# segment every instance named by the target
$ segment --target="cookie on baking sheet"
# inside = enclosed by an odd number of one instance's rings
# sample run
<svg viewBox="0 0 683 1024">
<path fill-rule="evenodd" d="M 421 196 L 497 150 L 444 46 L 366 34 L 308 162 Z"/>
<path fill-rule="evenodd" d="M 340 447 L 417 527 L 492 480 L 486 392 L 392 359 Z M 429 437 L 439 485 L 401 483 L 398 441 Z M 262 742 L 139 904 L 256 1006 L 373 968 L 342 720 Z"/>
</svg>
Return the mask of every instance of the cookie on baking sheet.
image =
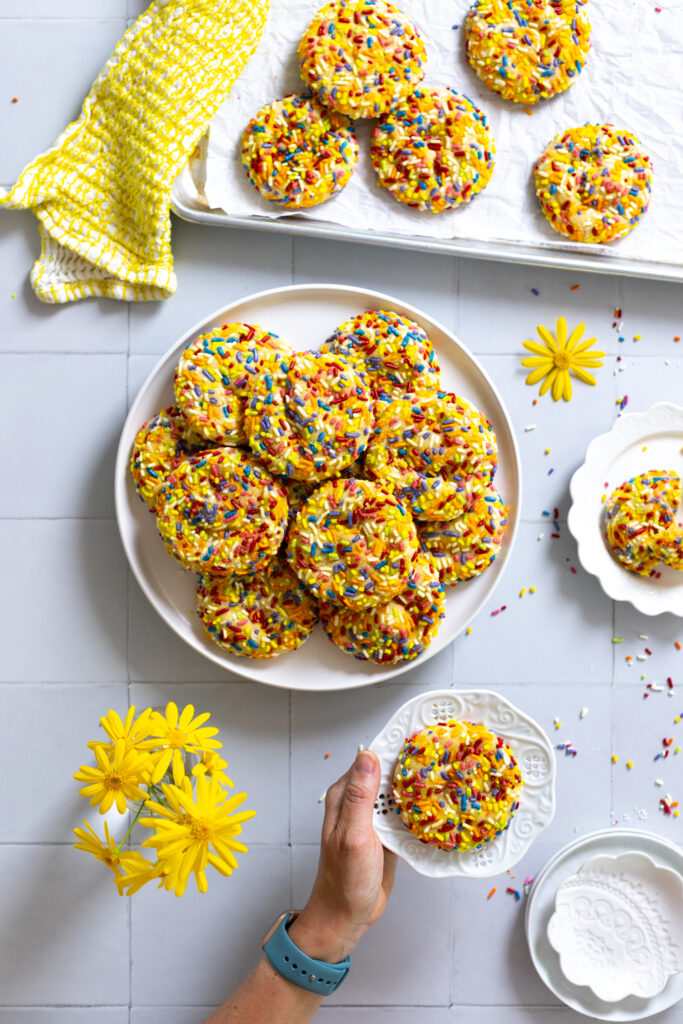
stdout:
<svg viewBox="0 0 683 1024">
<path fill-rule="evenodd" d="M 590 25 L 584 14 L 576 11 L 575 5 L 568 5 L 566 14 L 560 5 L 542 0 L 475 0 L 467 15 L 465 24 L 467 57 L 474 71 L 487 87 L 509 100 L 529 105 L 548 98 L 569 88 L 581 72 L 590 48 Z"/>
<path fill-rule="evenodd" d="M 317 604 L 284 560 L 278 557 L 257 573 L 247 577 L 235 578 L 200 575 L 197 587 L 197 612 L 207 633 L 217 643 L 232 653 L 252 658 L 273 658 L 287 651 L 297 649 L 309 636 L 318 619 Z"/>
<path fill-rule="evenodd" d="M 483 414 L 466 400 L 451 393 L 432 390 L 405 395 L 380 410 L 364 461 L 366 474 L 390 486 L 418 520 L 451 520 L 472 504 L 475 496 L 489 486 L 497 467 L 497 445 L 492 426 Z"/>
<path fill-rule="evenodd" d="M 444 585 L 453 586 L 460 582 L 480 575 L 493 563 L 502 543 L 507 523 L 508 510 L 493 485 L 489 484 L 457 518 L 445 521 L 417 522 L 421 550 Z"/>
<path fill-rule="evenodd" d="M 320 103 L 353 118 L 377 117 L 406 96 L 423 77 L 426 54 L 424 44 L 416 28 L 401 10 L 385 0 L 333 0 L 318 11 L 298 45 L 301 75 Z"/>
<path fill-rule="evenodd" d="M 201 335 L 188 344 L 181 356 L 174 375 L 174 389 L 178 407 L 193 432 L 211 443 L 223 445 L 238 445 L 245 442 L 244 425 L 244 409 L 251 381 L 261 374 L 275 372 L 283 359 L 291 353 L 291 349 L 277 336 L 256 325 L 244 323 L 231 323 Z"/>
<path fill-rule="evenodd" d="M 356 369 L 371 387 L 376 398 L 386 401 L 421 388 L 439 386 L 439 364 L 431 342 L 423 330 L 413 321 L 392 311 L 372 310 L 358 314 L 342 323 L 321 347 L 321 351 L 340 355 Z"/>
<path fill-rule="evenodd" d="M 358 144 L 355 133 L 347 118 L 337 112 L 328 110 L 310 98 L 299 95 L 288 95 L 263 107 L 248 124 L 242 135 L 242 162 L 251 183 L 265 199 L 284 207 L 296 209 L 318 205 L 340 192 L 349 181 L 358 159 Z"/>
<path fill-rule="evenodd" d="M 448 87 L 438 86 L 421 86 L 380 119 L 373 131 L 371 157 L 379 185 L 386 189 L 399 201 L 420 210 L 436 213 L 455 208 L 470 200 L 487 185 L 493 172 L 495 151 L 495 144 L 484 114 L 465 96 Z"/>
<path fill-rule="evenodd" d="M 202 573 L 242 576 L 259 571 L 275 556 L 284 536 L 287 523 L 287 499 L 283 489 L 264 468 L 237 448 L 223 447 L 199 453 L 181 462 L 168 477 L 157 499 L 157 525 L 168 552 L 186 568 Z"/>
<path fill-rule="evenodd" d="M 417 533 L 411 515 L 388 489 L 375 482 L 341 478 L 323 483 L 302 508 L 290 528 L 286 555 L 294 571 L 318 599 L 341 603 L 355 609 L 365 609 L 390 600 L 405 587 L 418 549 Z"/>
<path fill-rule="evenodd" d="M 328 637 L 336 646 L 360 660 L 370 660 L 380 664 L 395 664 L 414 659 L 428 647 L 438 632 L 445 608 L 444 587 L 427 557 L 419 553 L 414 562 L 404 589 L 387 603 L 360 610 L 333 603 L 320 602 L 321 620 Z"/>
<path fill-rule="evenodd" d="M 296 352 L 281 364 L 277 373 L 261 375 L 252 387 L 252 394 L 245 411 L 245 429 L 250 447 L 258 458 L 275 474 L 312 483 L 337 475 L 348 466 L 366 449 L 374 420 L 374 409 L 370 391 L 359 375 L 339 355 Z"/>
<path fill-rule="evenodd" d="M 543 213 L 554 229 L 576 241 L 591 243 L 610 242 L 629 233 L 648 209 L 652 188 L 652 161 L 633 132 L 606 124 L 587 124 L 565 130 L 554 137 L 536 162 L 534 173 L 536 193 Z"/>
</svg>

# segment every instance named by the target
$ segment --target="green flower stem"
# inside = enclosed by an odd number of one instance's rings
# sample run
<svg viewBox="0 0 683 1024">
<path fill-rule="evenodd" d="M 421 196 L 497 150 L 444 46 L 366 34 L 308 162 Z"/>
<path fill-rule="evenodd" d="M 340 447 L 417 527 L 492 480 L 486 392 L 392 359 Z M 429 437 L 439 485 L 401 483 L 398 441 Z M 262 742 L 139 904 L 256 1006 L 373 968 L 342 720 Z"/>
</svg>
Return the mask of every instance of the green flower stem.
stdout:
<svg viewBox="0 0 683 1024">
<path fill-rule="evenodd" d="M 142 811 L 146 801 L 142 801 L 140 805 L 129 828 L 119 844 L 116 850 L 117 857 L 120 853 L 124 843 L 131 833 Z"/>
</svg>

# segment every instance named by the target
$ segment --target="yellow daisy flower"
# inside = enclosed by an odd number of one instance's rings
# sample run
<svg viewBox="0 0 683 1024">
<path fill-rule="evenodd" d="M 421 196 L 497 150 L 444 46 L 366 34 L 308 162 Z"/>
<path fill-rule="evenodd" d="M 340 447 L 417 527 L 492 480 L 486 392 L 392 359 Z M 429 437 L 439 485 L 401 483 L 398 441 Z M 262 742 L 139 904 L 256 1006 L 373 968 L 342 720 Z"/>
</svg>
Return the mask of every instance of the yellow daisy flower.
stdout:
<svg viewBox="0 0 683 1024">
<path fill-rule="evenodd" d="M 123 814 L 127 808 L 127 801 L 138 802 L 147 800 L 147 794 L 139 787 L 148 783 L 153 763 L 148 753 L 134 750 L 125 751 L 125 741 L 122 737 L 115 742 L 112 754 L 109 756 L 102 745 L 96 745 L 93 750 L 99 767 L 82 766 L 73 776 L 76 780 L 86 782 L 86 786 L 79 790 L 79 794 L 90 799 L 91 806 L 99 806 L 100 814 L 106 813 L 115 801 L 118 812 Z"/>
<path fill-rule="evenodd" d="M 210 750 L 203 753 L 200 763 L 191 770 L 194 777 L 205 774 L 210 778 L 216 778 L 219 783 L 223 786 L 232 788 L 234 785 L 233 781 L 225 774 L 224 769 L 227 768 L 227 762 L 220 757 L 215 751 Z"/>
<path fill-rule="evenodd" d="M 148 807 L 160 816 L 140 819 L 142 825 L 154 829 L 155 834 L 144 841 L 142 845 L 156 849 L 159 864 L 168 878 L 167 888 L 173 888 L 177 896 L 181 896 L 185 890 L 190 874 L 194 873 L 199 892 L 206 893 L 208 886 L 205 870 L 209 864 L 223 875 L 230 875 L 238 865 L 234 852 L 247 852 L 247 847 L 235 838 L 242 831 L 241 824 L 255 815 L 254 811 L 234 812 L 246 798 L 245 792 L 230 797 L 221 789 L 216 778 L 209 779 L 201 773 L 196 780 L 196 795 L 193 800 L 189 779 L 182 788 L 164 784 L 161 788 L 169 806 L 165 807 L 153 801 L 148 801 Z"/>
<path fill-rule="evenodd" d="M 75 848 L 89 853 L 109 867 L 117 878 L 117 884 L 123 873 L 130 874 L 140 870 L 141 864 L 149 864 L 140 853 L 129 849 L 118 851 L 117 845 L 110 833 L 107 822 L 104 823 L 105 838 L 104 843 L 88 822 L 84 821 L 85 829 L 75 828 L 74 833 L 79 842 L 73 844 Z"/>
<path fill-rule="evenodd" d="M 126 895 L 131 896 L 140 890 L 145 884 L 155 879 L 160 879 L 159 888 L 164 885 L 164 878 L 161 866 L 158 862 L 151 862 L 138 853 L 139 860 L 129 866 L 125 872 L 116 878 L 116 884 L 120 895 Z"/>
<path fill-rule="evenodd" d="M 554 402 L 563 399 L 568 402 L 572 396 L 571 373 L 587 384 L 595 385 L 596 381 L 586 368 L 602 367 L 604 352 L 589 349 L 595 343 L 596 337 L 581 341 L 586 326 L 582 322 L 567 337 L 567 324 L 564 316 L 557 320 L 556 339 L 545 326 L 540 325 L 536 328 L 542 343 L 528 340 L 523 343 L 525 348 L 535 355 L 523 359 L 520 365 L 533 369 L 526 379 L 527 385 L 533 385 L 543 380 L 539 393 L 543 396 L 550 388 Z"/>
<path fill-rule="evenodd" d="M 124 739 L 126 752 L 133 749 L 138 750 L 150 750 L 158 745 L 158 741 L 148 739 L 150 732 L 150 720 L 153 712 L 151 708 L 144 709 L 135 721 L 134 719 L 136 707 L 132 705 L 128 710 L 124 722 L 114 710 L 110 710 L 107 715 L 100 719 L 100 724 L 111 741 L 110 743 L 89 742 L 88 746 L 92 751 L 98 745 L 103 747 L 109 757 L 113 751 L 113 745 L 119 739 Z"/>
<path fill-rule="evenodd" d="M 170 701 L 166 708 L 165 716 L 158 712 L 152 712 L 151 735 L 157 740 L 156 745 L 165 747 L 156 756 L 155 766 L 152 779 L 153 783 L 160 782 L 172 763 L 173 781 L 178 786 L 185 775 L 183 751 L 199 754 L 222 747 L 222 743 L 212 738 L 219 732 L 217 728 L 201 726 L 210 718 L 209 712 L 194 717 L 194 705 L 187 705 L 179 715 L 177 705 Z"/>
</svg>

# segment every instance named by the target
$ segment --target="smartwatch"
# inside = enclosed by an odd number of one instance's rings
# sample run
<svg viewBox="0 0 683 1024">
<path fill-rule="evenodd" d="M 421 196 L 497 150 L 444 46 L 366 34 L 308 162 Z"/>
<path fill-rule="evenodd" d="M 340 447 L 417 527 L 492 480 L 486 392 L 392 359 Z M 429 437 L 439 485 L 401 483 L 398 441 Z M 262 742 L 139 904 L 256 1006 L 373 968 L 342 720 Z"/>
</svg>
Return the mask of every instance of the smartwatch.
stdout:
<svg viewBox="0 0 683 1024">
<path fill-rule="evenodd" d="M 332 964 L 309 957 L 297 947 L 288 934 L 287 928 L 299 916 L 299 911 L 290 910 L 284 912 L 279 916 L 262 941 L 262 948 L 268 960 L 277 972 L 295 985 L 320 995 L 329 995 L 339 987 L 349 973 L 351 966 L 350 956 L 340 963 Z"/>
</svg>

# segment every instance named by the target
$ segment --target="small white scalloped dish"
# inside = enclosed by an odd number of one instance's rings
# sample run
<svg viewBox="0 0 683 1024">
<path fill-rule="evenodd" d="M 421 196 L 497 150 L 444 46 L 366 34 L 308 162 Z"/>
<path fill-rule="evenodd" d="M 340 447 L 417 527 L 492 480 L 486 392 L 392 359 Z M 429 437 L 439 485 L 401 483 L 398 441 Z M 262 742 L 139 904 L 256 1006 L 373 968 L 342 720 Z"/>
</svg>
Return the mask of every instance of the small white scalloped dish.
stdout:
<svg viewBox="0 0 683 1024">
<path fill-rule="evenodd" d="M 671 977 L 683 971 L 683 879 L 674 870 L 658 865 L 643 852 L 628 852 L 617 856 L 600 855 L 587 860 L 578 871 L 559 886 L 555 896 L 555 910 L 547 926 L 548 940 L 559 956 L 562 973 L 572 984 L 588 986 L 599 999 L 609 1003 L 616 1003 L 630 996 L 648 1000 L 662 992 Z"/>
<path fill-rule="evenodd" d="M 555 811 L 555 756 L 551 743 L 541 726 L 502 696 L 492 691 L 443 689 L 430 691 L 408 701 L 398 709 L 369 746 L 379 755 L 381 766 L 381 783 L 374 816 L 374 826 L 384 846 L 397 854 L 419 873 L 431 877 L 488 877 L 502 873 L 519 861 L 536 838 L 552 821 Z M 417 731 L 449 719 L 462 720 L 484 725 L 507 742 L 520 767 L 524 782 L 520 797 L 520 806 L 503 833 L 477 850 L 464 853 L 443 850 L 421 842 L 404 826 L 396 812 L 392 796 L 392 781 L 396 762 L 404 742 Z"/>
<path fill-rule="evenodd" d="M 659 578 L 642 577 L 624 568 L 613 557 L 604 538 L 602 522 L 603 509 L 602 496 L 636 475 L 654 469 L 673 470 L 683 477 L 683 408 L 669 403 L 658 403 L 644 413 L 631 413 L 619 417 L 610 431 L 595 438 L 588 447 L 583 465 L 573 475 L 570 485 L 572 503 L 568 517 L 568 527 L 577 542 L 579 561 L 586 571 L 597 577 L 606 594 L 616 600 L 629 602 L 639 611 L 649 616 L 669 612 L 683 617 L 683 572 L 661 565 Z"/>
</svg>

